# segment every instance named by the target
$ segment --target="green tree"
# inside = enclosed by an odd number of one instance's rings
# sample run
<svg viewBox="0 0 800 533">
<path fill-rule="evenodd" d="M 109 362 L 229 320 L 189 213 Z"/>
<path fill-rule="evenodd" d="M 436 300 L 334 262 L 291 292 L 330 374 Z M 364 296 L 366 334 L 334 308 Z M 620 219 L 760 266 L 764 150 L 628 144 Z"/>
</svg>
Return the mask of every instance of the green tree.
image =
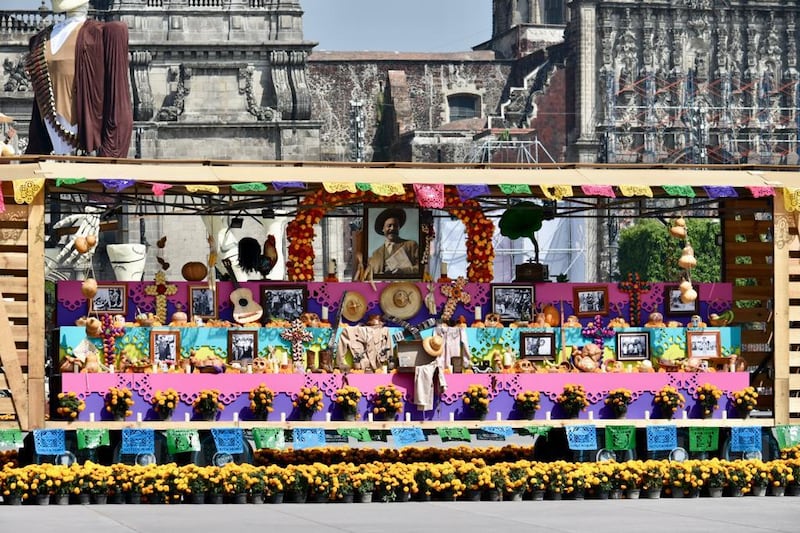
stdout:
<svg viewBox="0 0 800 533">
<path fill-rule="evenodd" d="M 658 220 L 644 219 L 621 231 L 620 235 L 617 262 L 619 270 L 619 279 L 626 279 L 629 273 L 639 273 L 643 280 L 655 282 L 670 282 L 679 280 L 681 270 L 677 263 L 686 242 L 670 236 L 668 227 Z M 691 273 L 693 282 L 715 282 L 720 280 L 721 272 L 721 250 L 716 244 L 716 235 L 720 233 L 720 226 L 717 220 L 703 219 L 687 219 L 688 240 L 694 250 L 694 254 L 697 260 L 697 266 Z"/>
</svg>

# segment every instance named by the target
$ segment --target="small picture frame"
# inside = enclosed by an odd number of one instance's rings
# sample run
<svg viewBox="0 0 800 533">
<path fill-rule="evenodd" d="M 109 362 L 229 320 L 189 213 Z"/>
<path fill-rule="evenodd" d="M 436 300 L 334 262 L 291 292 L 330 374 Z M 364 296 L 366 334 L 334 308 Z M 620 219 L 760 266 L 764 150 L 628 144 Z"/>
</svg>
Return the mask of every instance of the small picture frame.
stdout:
<svg viewBox="0 0 800 533">
<path fill-rule="evenodd" d="M 420 208 L 403 205 L 367 205 L 364 209 L 363 225 L 364 229 L 363 263 L 366 265 L 373 279 L 422 279 L 421 254 L 423 240 Z"/>
<path fill-rule="evenodd" d="M 701 330 L 703 331 L 687 331 L 687 356 L 690 358 L 711 358 L 720 357 L 721 352 L 720 339 L 720 331 Z"/>
<path fill-rule="evenodd" d="M 261 305 L 264 311 L 264 315 L 267 320 L 285 320 L 290 322 L 301 317 L 306 310 L 308 298 L 308 293 L 307 288 L 303 285 L 270 285 L 261 285 Z"/>
<path fill-rule="evenodd" d="M 646 360 L 650 358 L 650 332 L 618 332 L 616 335 L 616 349 L 618 361 L 631 361 Z"/>
<path fill-rule="evenodd" d="M 698 313 L 699 305 L 699 299 L 695 299 L 694 301 L 687 303 L 681 302 L 681 293 L 680 288 L 676 285 L 668 285 L 664 287 L 664 299 L 667 315 L 692 315 Z"/>
<path fill-rule="evenodd" d="M 520 358 L 536 361 L 549 361 L 554 360 L 556 352 L 556 340 L 554 332 L 520 332 Z"/>
<path fill-rule="evenodd" d="M 573 287 L 573 302 L 574 314 L 579 317 L 592 317 L 596 315 L 606 316 L 609 312 L 608 289 L 606 286 L 590 286 L 586 287 Z"/>
<path fill-rule="evenodd" d="M 507 323 L 518 321 L 523 321 L 527 322 L 532 319 L 534 312 L 535 290 L 533 285 L 515 284 L 498 284 L 492 286 L 492 305 L 491 312 L 499 315 L 502 322 Z"/>
<path fill-rule="evenodd" d="M 227 362 L 232 363 L 238 361 L 250 362 L 253 359 L 258 356 L 258 332 L 255 330 L 242 330 L 232 329 L 228 331 L 228 353 Z"/>
<path fill-rule="evenodd" d="M 218 307 L 217 292 L 211 288 L 206 284 L 200 285 L 188 285 L 189 294 L 190 316 L 191 321 L 194 322 L 197 318 L 206 319 L 213 319 L 218 317 Z"/>
<path fill-rule="evenodd" d="M 150 335 L 150 345 L 151 363 L 156 364 L 166 363 L 170 366 L 174 366 L 177 363 L 181 348 L 180 343 L 180 330 L 166 330 L 152 329 Z"/>
<path fill-rule="evenodd" d="M 97 285 L 97 291 L 93 298 L 89 299 L 89 313 L 99 315 L 115 314 L 127 315 L 127 285 L 124 283 L 106 283 Z"/>
</svg>

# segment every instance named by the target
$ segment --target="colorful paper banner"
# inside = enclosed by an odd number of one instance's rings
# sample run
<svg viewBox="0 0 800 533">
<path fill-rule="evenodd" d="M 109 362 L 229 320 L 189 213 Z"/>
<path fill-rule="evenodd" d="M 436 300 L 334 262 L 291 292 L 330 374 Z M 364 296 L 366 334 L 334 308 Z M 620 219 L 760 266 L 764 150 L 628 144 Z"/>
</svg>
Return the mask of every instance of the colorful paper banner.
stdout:
<svg viewBox="0 0 800 533">
<path fill-rule="evenodd" d="M 341 428 L 337 430 L 338 434 L 345 437 L 351 438 L 351 437 L 361 442 L 371 442 L 372 440 L 369 430 L 365 428 Z"/>
<path fill-rule="evenodd" d="M 494 426 L 481 426 L 480 429 L 489 433 L 502 436 L 507 438 L 514 435 L 512 426 L 502 426 L 496 425 Z"/>
<path fill-rule="evenodd" d="M 463 202 L 479 196 L 490 195 L 490 190 L 487 184 L 473 184 L 471 185 L 456 185 L 456 189 L 459 195 L 459 199 Z"/>
<path fill-rule="evenodd" d="M 34 438 L 34 447 L 37 454 L 42 455 L 60 455 L 66 453 L 65 440 L 65 431 L 61 429 L 43 429 L 39 430 L 34 430 L 33 434 Z"/>
<path fill-rule="evenodd" d="M 391 431 L 393 438 L 397 447 L 401 447 L 419 442 L 424 442 L 426 439 L 421 427 L 403 427 L 399 428 L 392 428 Z"/>
<path fill-rule="evenodd" d="M 438 427 L 436 431 L 441 439 L 450 441 L 454 440 L 470 442 L 471 440 L 471 436 L 467 427 Z"/>
<path fill-rule="evenodd" d="M 662 188 L 668 195 L 681 197 L 692 198 L 696 197 L 696 194 L 694 190 L 691 186 L 683 185 L 663 185 Z"/>
<path fill-rule="evenodd" d="M 192 451 L 201 451 L 201 446 L 200 439 L 198 430 L 192 429 L 168 429 L 166 435 L 167 447 L 168 453 L 172 454 L 181 453 Z"/>
<path fill-rule="evenodd" d="M 283 429 L 271 428 L 253 428 L 252 433 L 256 447 L 256 449 L 285 449 L 285 435 Z"/>
<path fill-rule="evenodd" d="M 295 450 L 299 450 L 316 447 L 323 447 L 326 445 L 325 432 L 324 428 L 293 428 L 293 447 Z"/>
<path fill-rule="evenodd" d="M 594 450 L 598 448 L 597 442 L 596 425 L 569 425 L 565 427 L 568 443 L 569 450 Z"/>
<path fill-rule="evenodd" d="M 29 179 L 13 180 L 12 184 L 14 192 L 14 199 L 17 204 L 30 204 L 42 189 L 45 182 L 45 178 L 33 178 Z"/>
<path fill-rule="evenodd" d="M 616 197 L 612 186 L 600 185 L 585 185 L 580 187 L 584 194 L 592 196 L 602 196 L 612 198 Z"/>
<path fill-rule="evenodd" d="M 0 429 L 0 450 L 4 451 L 7 450 L 16 450 L 23 447 L 23 434 L 19 429 L 13 428 L 15 429 Z"/>
<path fill-rule="evenodd" d="M 99 182 L 108 190 L 116 192 L 120 192 L 134 185 L 136 181 L 128 179 L 108 178 L 102 178 L 97 180 Z"/>
<path fill-rule="evenodd" d="M 258 182 L 252 182 L 248 183 L 239 183 L 231 185 L 232 189 L 237 192 L 263 192 L 268 190 L 268 188 L 265 184 Z"/>
<path fill-rule="evenodd" d="M 539 436 L 547 438 L 549 434 L 552 429 L 552 426 L 528 426 L 522 429 L 526 430 L 531 436 Z"/>
<path fill-rule="evenodd" d="M 87 429 L 76 429 L 76 435 L 77 447 L 79 450 L 86 449 L 95 449 L 101 446 L 110 446 L 110 440 L 108 429 Z"/>
<path fill-rule="evenodd" d="M 800 425 L 783 425 L 775 427 L 775 437 L 781 450 L 794 447 L 800 444 Z"/>
<path fill-rule="evenodd" d="M 653 198 L 653 194 L 652 190 L 650 186 L 642 185 L 620 185 L 619 188 L 621 193 L 626 197 L 641 196 Z"/>
<path fill-rule="evenodd" d="M 444 184 L 413 184 L 416 198 L 419 205 L 424 208 L 437 209 L 442 209 L 444 206 Z"/>
<path fill-rule="evenodd" d="M 717 198 L 730 197 L 734 198 L 738 197 L 738 193 L 736 192 L 735 188 L 728 186 L 703 186 L 709 198 Z"/>
<path fill-rule="evenodd" d="M 379 196 L 400 196 L 405 194 L 405 189 L 403 183 L 385 183 L 387 184 L 382 183 L 378 184 L 371 184 L 370 188 L 373 193 Z"/>
<path fill-rule="evenodd" d="M 83 177 L 78 177 L 76 178 L 56 178 L 55 183 L 56 181 L 56 187 L 60 187 L 63 185 L 72 185 L 82 183 L 88 180 Z"/>
<path fill-rule="evenodd" d="M 155 438 L 153 429 L 144 429 L 124 428 L 122 432 L 121 453 L 128 455 L 154 454 L 155 446 L 154 442 Z"/>
<path fill-rule="evenodd" d="M 173 186 L 169 184 L 159 183 L 153 183 L 151 187 L 154 196 L 159 197 L 164 196 L 164 192 Z"/>
<path fill-rule="evenodd" d="M 573 197 L 573 190 L 572 186 L 566 185 L 558 185 L 550 186 L 540 185 L 540 189 L 545 197 L 551 200 L 558 201 L 562 200 L 564 198 Z"/>
<path fill-rule="evenodd" d="M 211 431 L 218 453 L 239 454 L 244 453 L 244 448 L 243 444 L 244 440 L 243 430 L 239 428 L 212 428 Z"/>
<path fill-rule="evenodd" d="M 214 185 L 185 185 L 186 190 L 191 193 L 202 192 L 214 194 L 219 194 L 219 187 Z"/>
<path fill-rule="evenodd" d="M 343 192 L 355 193 L 359 190 L 354 183 L 340 182 L 323 182 L 323 187 L 325 191 L 331 194 L 335 194 Z"/>
<path fill-rule="evenodd" d="M 719 427 L 689 427 L 689 452 L 706 452 L 719 450 Z"/>
<path fill-rule="evenodd" d="M 636 427 L 624 425 L 617 426 L 611 425 L 605 428 L 605 448 L 616 451 L 617 450 L 625 450 L 634 449 L 636 446 Z"/>
<path fill-rule="evenodd" d="M 670 451 L 677 448 L 677 429 L 675 425 L 666 425 L 662 426 L 647 426 L 646 430 L 647 438 L 647 447 L 648 451 Z"/>
<path fill-rule="evenodd" d="M 499 184 L 498 186 L 503 193 L 507 195 L 518 194 L 525 194 L 530 195 L 531 191 L 530 186 L 526 184 Z"/>
<path fill-rule="evenodd" d="M 800 188 L 791 188 L 787 187 L 783 189 L 784 206 L 787 212 L 794 212 L 800 210 Z"/>
<path fill-rule="evenodd" d="M 748 186 L 746 187 L 755 198 L 767 197 L 774 196 L 775 194 L 774 188 L 769 186 Z"/>
<path fill-rule="evenodd" d="M 731 428 L 731 433 L 730 452 L 762 452 L 761 426 L 741 427 L 735 426 Z"/>
<path fill-rule="evenodd" d="M 271 183 L 275 189 L 279 191 L 288 188 L 296 188 L 305 189 L 307 185 L 303 182 L 291 181 L 282 182 L 278 181 L 275 181 Z"/>
</svg>

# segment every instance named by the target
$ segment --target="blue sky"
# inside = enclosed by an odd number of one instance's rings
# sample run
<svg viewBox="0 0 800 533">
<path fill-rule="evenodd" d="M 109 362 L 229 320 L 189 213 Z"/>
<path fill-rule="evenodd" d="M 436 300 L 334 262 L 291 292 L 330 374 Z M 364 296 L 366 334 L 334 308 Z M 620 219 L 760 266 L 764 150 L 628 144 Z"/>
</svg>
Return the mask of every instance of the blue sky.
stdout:
<svg viewBox="0 0 800 533">
<path fill-rule="evenodd" d="M 491 35 L 491 0 L 299 0 L 304 11 L 304 35 L 306 39 L 319 42 L 317 50 L 358 51 L 442 52 L 469 50 L 473 46 L 489 39 Z M 0 0 L 3 9 L 37 9 L 42 0 Z"/>
</svg>

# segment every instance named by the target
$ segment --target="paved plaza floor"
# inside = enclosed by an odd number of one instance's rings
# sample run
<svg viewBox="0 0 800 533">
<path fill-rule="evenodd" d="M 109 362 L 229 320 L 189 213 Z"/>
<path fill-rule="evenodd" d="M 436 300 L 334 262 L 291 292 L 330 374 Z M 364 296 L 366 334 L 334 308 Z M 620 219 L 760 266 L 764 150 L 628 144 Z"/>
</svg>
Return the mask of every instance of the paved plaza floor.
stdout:
<svg viewBox="0 0 800 533">
<path fill-rule="evenodd" d="M 0 507 L 0 531 L 25 533 L 44 532 L 71 533 L 161 532 L 165 533 L 212 532 L 228 533 L 254 531 L 305 533 L 393 533 L 529 533 L 533 532 L 596 533 L 624 533 L 640 531 L 644 533 L 771 532 L 797 533 L 800 529 L 800 497 L 750 497 L 737 498 L 703 498 L 695 499 L 486 502 L 373 503 L 365 504 L 199 505 L 94 505 Z"/>
</svg>

